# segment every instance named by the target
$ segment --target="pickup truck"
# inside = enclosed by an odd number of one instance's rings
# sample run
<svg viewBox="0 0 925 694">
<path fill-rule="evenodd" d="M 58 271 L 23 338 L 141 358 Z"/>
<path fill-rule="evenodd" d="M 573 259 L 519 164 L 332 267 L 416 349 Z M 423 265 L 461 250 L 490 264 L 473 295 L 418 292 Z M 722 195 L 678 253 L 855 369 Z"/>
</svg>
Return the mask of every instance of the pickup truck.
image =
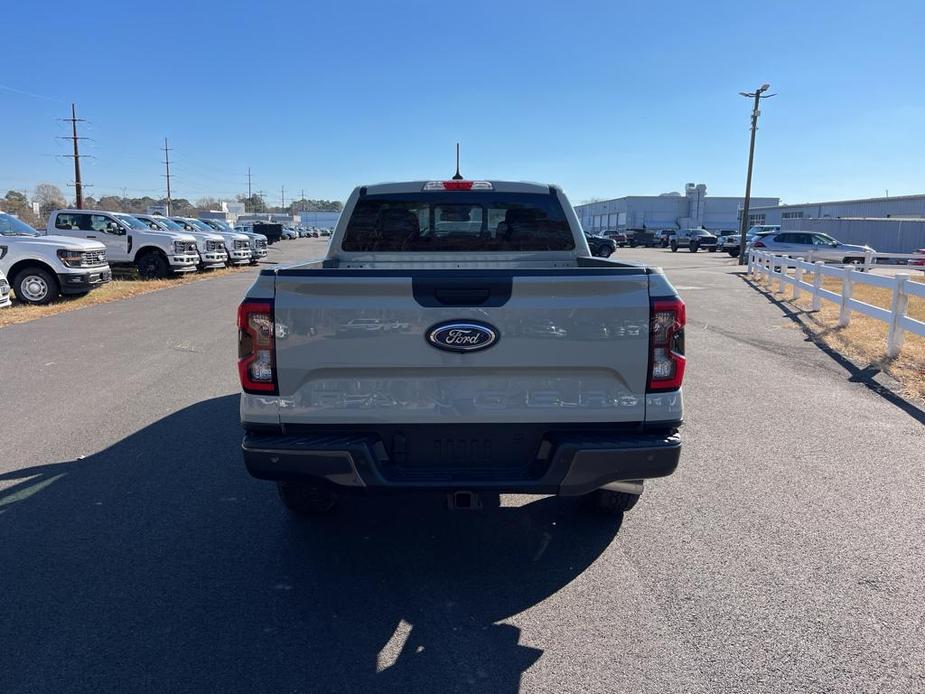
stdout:
<svg viewBox="0 0 925 694">
<path fill-rule="evenodd" d="M 210 225 L 201 220 L 191 218 L 171 217 L 172 221 L 179 225 L 189 232 L 195 232 L 207 234 L 216 234 L 222 237 L 227 257 L 227 266 L 246 264 L 251 262 L 251 255 L 250 240 L 246 235 L 232 230 L 216 230 Z"/>
<path fill-rule="evenodd" d="M 243 235 L 248 238 L 250 250 L 250 264 L 255 265 L 263 258 L 267 257 L 268 251 L 267 238 L 263 235 L 242 229 L 235 229 L 230 225 L 222 220 L 208 219 L 199 220 L 204 223 L 214 230 L 220 233 L 234 233 Z"/>
<path fill-rule="evenodd" d="M 622 514 L 637 502 L 645 480 L 670 475 L 680 461 L 685 305 L 659 268 L 592 257 L 578 219 L 561 189 L 550 185 L 456 179 L 361 186 L 350 195 L 324 258 L 262 270 L 238 307 L 238 344 L 244 462 L 252 477 L 276 481 L 282 501 L 296 515 L 328 512 L 340 494 L 427 491 L 447 494 L 451 508 L 479 508 L 481 494 L 520 493 L 585 497 L 592 508 Z"/>
<path fill-rule="evenodd" d="M 211 232 L 204 232 L 197 229 L 189 230 L 187 226 L 179 224 L 166 217 L 158 215 L 136 214 L 135 217 L 153 231 L 172 234 L 182 234 L 193 239 L 197 255 L 198 269 L 215 269 L 224 267 L 228 259 L 224 239 L 218 234 Z"/>
<path fill-rule="evenodd" d="M 2 270 L 0 270 L 0 307 L 7 307 L 11 305 L 11 289 L 6 277 Z"/>
<path fill-rule="evenodd" d="M 12 215 L 0 213 L 0 272 L 7 276 L 18 301 L 29 304 L 47 304 L 60 296 L 81 296 L 111 281 L 111 272 L 107 259 L 105 246 L 97 241 L 42 234 Z"/>
<path fill-rule="evenodd" d="M 49 235 L 65 236 L 76 239 L 90 239 L 105 245 L 107 260 L 115 266 L 134 266 L 142 278 L 149 279 L 162 278 L 174 273 L 195 272 L 198 259 L 193 238 L 184 234 L 166 234 L 154 232 L 133 216 L 109 211 L 74 209 L 61 209 L 52 212 L 48 221 L 47 230 Z"/>
</svg>

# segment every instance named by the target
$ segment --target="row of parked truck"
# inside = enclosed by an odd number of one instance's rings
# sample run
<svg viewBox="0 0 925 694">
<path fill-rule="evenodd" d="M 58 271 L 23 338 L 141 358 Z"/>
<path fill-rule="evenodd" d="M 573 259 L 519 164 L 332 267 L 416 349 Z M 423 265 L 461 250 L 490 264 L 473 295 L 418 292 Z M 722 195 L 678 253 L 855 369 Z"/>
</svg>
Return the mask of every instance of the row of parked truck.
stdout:
<svg viewBox="0 0 925 694">
<path fill-rule="evenodd" d="M 0 213 L 0 307 L 10 304 L 11 292 L 23 303 L 46 304 L 62 295 L 80 296 L 111 281 L 113 267 L 135 269 L 142 279 L 152 279 L 229 266 L 255 264 L 268 253 L 267 237 L 254 231 L 236 230 L 223 221 L 124 213 L 97 210 L 63 209 L 50 213 L 46 231 L 35 230 L 13 215 Z"/>
</svg>

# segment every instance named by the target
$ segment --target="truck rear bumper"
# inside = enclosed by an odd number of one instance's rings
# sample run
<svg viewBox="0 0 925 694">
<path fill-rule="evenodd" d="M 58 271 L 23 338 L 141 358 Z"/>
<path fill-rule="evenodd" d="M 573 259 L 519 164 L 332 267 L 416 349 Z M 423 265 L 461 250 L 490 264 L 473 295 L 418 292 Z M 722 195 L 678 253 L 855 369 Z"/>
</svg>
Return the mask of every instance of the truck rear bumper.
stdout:
<svg viewBox="0 0 925 694">
<path fill-rule="evenodd" d="M 441 444 L 434 444 L 434 460 L 419 456 L 412 464 L 396 462 L 397 453 L 393 443 L 389 452 L 380 435 L 358 431 L 342 431 L 304 434 L 246 433 L 242 446 L 245 463 L 250 474 L 258 479 L 279 480 L 313 480 L 336 486 L 339 491 L 428 491 L 479 490 L 512 493 L 556 494 L 569 496 L 585 494 L 612 482 L 643 480 L 671 475 L 678 465 L 681 447 L 680 436 L 675 432 L 554 432 L 542 437 L 534 459 L 516 467 L 498 465 L 497 461 L 481 465 L 456 455 L 450 462 L 440 462 L 445 454 Z M 464 451 L 474 442 L 462 439 L 438 439 L 453 442 Z M 474 445 L 483 446 L 479 439 Z"/>
</svg>

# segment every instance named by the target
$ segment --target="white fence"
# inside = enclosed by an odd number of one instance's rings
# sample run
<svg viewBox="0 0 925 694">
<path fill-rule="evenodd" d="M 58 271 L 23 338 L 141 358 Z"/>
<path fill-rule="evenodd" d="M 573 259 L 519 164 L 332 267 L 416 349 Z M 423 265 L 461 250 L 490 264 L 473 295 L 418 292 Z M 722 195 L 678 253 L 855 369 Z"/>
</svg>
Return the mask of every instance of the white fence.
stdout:
<svg viewBox="0 0 925 694">
<path fill-rule="evenodd" d="M 900 274 L 890 277 L 870 274 L 859 269 L 872 266 L 878 258 L 901 258 L 915 256 L 894 254 L 868 254 L 864 264 L 840 266 L 836 265 L 827 265 L 821 261 L 810 262 L 801 258 L 796 259 L 751 249 L 748 256 L 748 272 L 750 276 L 764 276 L 770 287 L 774 281 L 778 282 L 777 293 L 783 293 L 785 285 L 793 287 L 793 299 L 799 299 L 805 290 L 812 298 L 812 311 L 821 310 L 821 301 L 829 301 L 840 306 L 838 326 L 849 325 L 851 313 L 855 311 L 887 324 L 887 356 L 894 357 L 900 353 L 906 332 L 925 337 L 925 323 L 906 315 L 909 299 L 913 296 L 925 299 L 925 283 L 911 281 L 909 274 Z M 891 290 L 892 294 L 890 309 L 869 304 L 853 298 L 853 287 L 859 284 Z M 838 293 L 822 288 L 823 277 L 831 277 L 842 281 L 842 291 Z M 812 284 L 802 279 L 805 272 L 813 273 Z"/>
</svg>

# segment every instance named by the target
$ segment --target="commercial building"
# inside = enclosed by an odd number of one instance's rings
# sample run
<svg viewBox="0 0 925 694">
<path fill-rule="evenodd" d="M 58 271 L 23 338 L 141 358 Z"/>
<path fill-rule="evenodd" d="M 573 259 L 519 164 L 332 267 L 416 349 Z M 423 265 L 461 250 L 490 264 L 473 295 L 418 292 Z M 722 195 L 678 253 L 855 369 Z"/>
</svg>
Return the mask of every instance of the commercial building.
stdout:
<svg viewBox="0 0 925 694">
<path fill-rule="evenodd" d="M 687 183 L 683 195 L 676 192 L 652 196 L 630 196 L 578 205 L 575 210 L 585 231 L 596 234 L 607 230 L 704 228 L 714 231 L 738 229 L 744 197 L 715 197 L 706 195 L 706 184 Z M 771 207 L 779 205 L 779 197 L 751 197 L 751 206 Z"/>
<path fill-rule="evenodd" d="M 781 224 L 785 220 L 836 218 L 886 218 L 925 219 L 925 194 L 891 197 L 884 197 L 826 202 L 763 206 L 755 204 L 750 205 L 750 220 L 755 224 Z"/>
<path fill-rule="evenodd" d="M 749 217 L 752 224 L 780 224 L 783 230 L 797 230 L 823 232 L 845 243 L 867 244 L 878 251 L 886 253 L 910 253 L 925 246 L 925 195 L 900 196 L 784 205 L 765 207 L 751 207 Z"/>
</svg>

